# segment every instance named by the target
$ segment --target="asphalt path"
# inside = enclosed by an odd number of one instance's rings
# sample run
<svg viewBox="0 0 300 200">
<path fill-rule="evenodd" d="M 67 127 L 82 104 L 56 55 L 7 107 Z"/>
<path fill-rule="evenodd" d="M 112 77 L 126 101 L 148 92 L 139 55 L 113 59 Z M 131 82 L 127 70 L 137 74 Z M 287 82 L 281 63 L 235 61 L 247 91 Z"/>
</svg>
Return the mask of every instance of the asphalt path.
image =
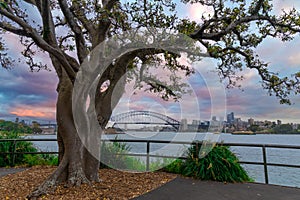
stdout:
<svg viewBox="0 0 300 200">
<path fill-rule="evenodd" d="M 29 168 L 0 168 L 0 178 L 9 174 L 11 174 L 23 171 Z"/>
<path fill-rule="evenodd" d="M 134 199 L 135 200 L 202 200 L 300 200 L 300 188 L 296 188 L 273 185 L 269 185 L 256 183 L 225 183 L 210 181 L 205 181 L 197 180 L 190 178 L 178 177 L 166 184 L 160 187 Z"/>
</svg>

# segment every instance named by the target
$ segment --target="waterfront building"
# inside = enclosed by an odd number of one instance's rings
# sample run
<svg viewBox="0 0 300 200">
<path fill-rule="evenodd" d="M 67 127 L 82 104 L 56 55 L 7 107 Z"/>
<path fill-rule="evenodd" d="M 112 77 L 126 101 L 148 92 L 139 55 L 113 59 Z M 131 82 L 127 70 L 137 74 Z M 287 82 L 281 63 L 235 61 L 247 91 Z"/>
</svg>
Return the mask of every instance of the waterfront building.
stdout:
<svg viewBox="0 0 300 200">
<path fill-rule="evenodd" d="M 233 124 L 234 122 L 234 118 L 235 120 L 234 115 L 234 114 L 232 111 L 231 113 L 227 115 L 227 123 L 229 124 Z"/>
<path fill-rule="evenodd" d="M 192 125 L 200 125 L 201 121 L 199 120 L 193 120 L 192 123 Z"/>
<path fill-rule="evenodd" d="M 254 125 L 254 119 L 250 118 L 249 120 L 248 118 L 248 124 L 251 125 L 249 126 Z"/>
<path fill-rule="evenodd" d="M 182 131 L 187 131 L 188 129 L 187 119 L 182 119 L 181 122 L 179 129 L 179 131 L 184 132 Z"/>
</svg>

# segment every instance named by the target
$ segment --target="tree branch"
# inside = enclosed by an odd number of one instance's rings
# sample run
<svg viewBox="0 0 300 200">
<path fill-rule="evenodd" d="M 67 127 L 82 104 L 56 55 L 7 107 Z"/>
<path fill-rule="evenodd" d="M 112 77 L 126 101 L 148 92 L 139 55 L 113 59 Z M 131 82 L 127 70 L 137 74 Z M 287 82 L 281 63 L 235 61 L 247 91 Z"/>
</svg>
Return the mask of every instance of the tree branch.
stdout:
<svg viewBox="0 0 300 200">
<path fill-rule="evenodd" d="M 27 23 L 18 17 L 10 13 L 4 9 L 2 8 L 0 8 L 0 14 L 1 14 L 9 19 L 13 21 L 22 27 L 25 32 L 29 35 L 40 48 L 48 52 L 57 58 L 65 69 L 71 80 L 74 81 L 76 75 L 74 71 L 70 65 L 67 61 L 63 53 L 58 49 L 53 47 L 46 42 L 38 33 L 38 32 Z"/>
<path fill-rule="evenodd" d="M 263 6 L 264 0 L 259 0 L 256 4 L 254 8 L 250 10 L 250 14 L 255 15 L 256 15 Z"/>
<path fill-rule="evenodd" d="M 288 28 L 295 32 L 300 32 L 300 28 L 295 28 L 290 25 L 278 22 L 276 21 L 278 20 L 273 19 L 268 16 L 258 15 L 254 15 L 250 16 L 247 16 L 239 19 L 230 23 L 225 29 L 218 32 L 210 33 L 204 33 L 205 28 L 207 28 L 208 24 L 206 23 L 205 22 L 205 27 L 201 27 L 200 29 L 190 35 L 191 38 L 196 39 L 205 39 L 210 40 L 219 41 L 221 37 L 222 37 L 234 30 L 237 26 L 254 21 L 256 21 L 261 20 L 269 22 L 273 27 L 279 26 L 277 27 Z M 220 20 L 222 20 L 222 18 L 219 19 L 209 20 L 209 23 L 212 22 L 216 22 Z"/>
<path fill-rule="evenodd" d="M 102 1 L 103 5 L 103 8 L 106 10 L 110 11 L 117 2 L 119 2 L 119 0 L 104 0 Z"/>
<path fill-rule="evenodd" d="M 0 22 L 0 28 L 1 28 L 9 32 L 16 34 L 16 35 L 29 37 L 29 34 L 25 31 L 22 29 L 17 28 L 12 26 L 12 25 L 9 24 L 4 22 Z"/>
<path fill-rule="evenodd" d="M 75 17 L 71 11 L 68 5 L 66 0 L 59 0 L 59 4 L 66 19 L 71 29 L 74 33 L 75 35 L 75 39 L 77 50 L 77 55 L 80 63 L 82 63 L 88 54 L 88 52 L 83 34 L 82 30 L 75 20 Z"/>
<path fill-rule="evenodd" d="M 83 9 L 84 9 L 82 5 L 79 4 L 79 1 L 73 1 L 72 9 L 71 9 L 74 16 L 81 22 L 84 27 L 90 34 L 92 36 L 94 35 L 96 31 L 96 27 L 88 20 L 85 14 Z"/>
</svg>

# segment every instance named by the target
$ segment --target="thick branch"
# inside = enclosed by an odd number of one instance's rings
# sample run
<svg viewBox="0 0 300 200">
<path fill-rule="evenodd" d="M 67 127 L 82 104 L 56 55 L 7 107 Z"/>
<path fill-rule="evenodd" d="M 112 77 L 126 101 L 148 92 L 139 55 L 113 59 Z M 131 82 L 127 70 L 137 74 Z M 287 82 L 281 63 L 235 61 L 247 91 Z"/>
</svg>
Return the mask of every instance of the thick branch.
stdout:
<svg viewBox="0 0 300 200">
<path fill-rule="evenodd" d="M 107 35 L 107 31 L 108 32 L 111 25 L 111 21 L 109 18 L 109 14 L 108 14 L 119 1 L 120 0 L 106 0 L 104 1 L 103 2 L 103 13 L 101 13 L 101 16 L 99 20 L 97 30 L 97 34 L 95 38 L 96 40 L 93 41 L 93 47 L 97 46 L 100 43 L 104 41 Z"/>
<path fill-rule="evenodd" d="M 76 15 L 77 19 L 81 22 L 84 27 L 90 34 L 92 36 L 94 35 L 96 31 L 96 27 L 88 20 L 85 14 L 84 9 L 82 6 L 83 5 L 80 5 L 78 1 L 73 1 L 72 11 L 73 10 L 74 10 L 73 14 Z"/>
<path fill-rule="evenodd" d="M 88 52 L 83 34 L 82 30 L 75 20 L 75 17 L 71 11 L 68 5 L 66 0 L 59 0 L 59 4 L 64 15 L 71 29 L 74 33 L 75 35 L 75 39 L 77 50 L 77 55 L 80 63 L 82 63 L 88 54 Z"/>
<path fill-rule="evenodd" d="M 1 28 L 9 32 L 16 34 L 16 35 L 29 37 L 29 34 L 25 31 L 22 29 L 17 28 L 12 26 L 12 25 L 9 24 L 4 22 L 0 22 L 0 28 Z"/>
<path fill-rule="evenodd" d="M 75 79 L 75 72 L 67 61 L 63 53 L 58 49 L 53 47 L 46 42 L 38 33 L 38 32 L 27 23 L 18 17 L 8 12 L 2 8 L 0 8 L 0 13 L 9 19 L 15 22 L 23 28 L 23 32 L 24 30 L 34 41 L 40 48 L 46 51 L 56 57 L 60 62 L 65 69 L 68 74 L 68 75 L 72 81 Z"/>
<path fill-rule="evenodd" d="M 259 0 L 256 4 L 253 10 L 252 9 L 250 13 L 253 15 L 257 14 L 263 6 L 264 0 Z"/>
<path fill-rule="evenodd" d="M 106 10 L 110 11 L 117 2 L 119 2 L 119 0 L 103 0 L 103 8 Z"/>
<path fill-rule="evenodd" d="M 51 46 L 56 47 L 57 47 L 57 44 L 55 32 L 55 28 L 52 15 L 50 8 L 50 4 L 49 0 L 37 0 L 36 3 L 38 9 L 40 13 L 43 23 L 43 37 Z"/>
</svg>

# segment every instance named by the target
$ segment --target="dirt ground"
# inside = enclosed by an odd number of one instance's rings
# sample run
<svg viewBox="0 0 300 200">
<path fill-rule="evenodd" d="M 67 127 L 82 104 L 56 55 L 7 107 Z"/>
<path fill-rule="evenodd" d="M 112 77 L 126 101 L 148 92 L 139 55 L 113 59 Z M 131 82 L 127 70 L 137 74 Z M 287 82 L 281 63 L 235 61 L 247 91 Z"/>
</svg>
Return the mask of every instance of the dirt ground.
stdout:
<svg viewBox="0 0 300 200">
<path fill-rule="evenodd" d="M 99 183 L 94 183 L 91 185 L 82 185 L 79 187 L 73 187 L 69 188 L 62 185 L 58 187 L 52 193 L 42 197 L 39 199 L 73 199 L 71 200 L 80 199 L 97 199 L 105 200 L 122 199 L 122 200 L 134 198 L 150 191 L 174 179 L 176 175 L 160 172 L 138 173 L 131 173 L 113 170 L 111 169 L 102 169 L 98 171 L 102 181 Z M 55 167 L 41 166 L 39 167 L 33 167 L 21 172 L 10 174 L 0 178 L 0 199 L 26 199 L 26 196 L 40 184 L 54 171 Z"/>
</svg>

